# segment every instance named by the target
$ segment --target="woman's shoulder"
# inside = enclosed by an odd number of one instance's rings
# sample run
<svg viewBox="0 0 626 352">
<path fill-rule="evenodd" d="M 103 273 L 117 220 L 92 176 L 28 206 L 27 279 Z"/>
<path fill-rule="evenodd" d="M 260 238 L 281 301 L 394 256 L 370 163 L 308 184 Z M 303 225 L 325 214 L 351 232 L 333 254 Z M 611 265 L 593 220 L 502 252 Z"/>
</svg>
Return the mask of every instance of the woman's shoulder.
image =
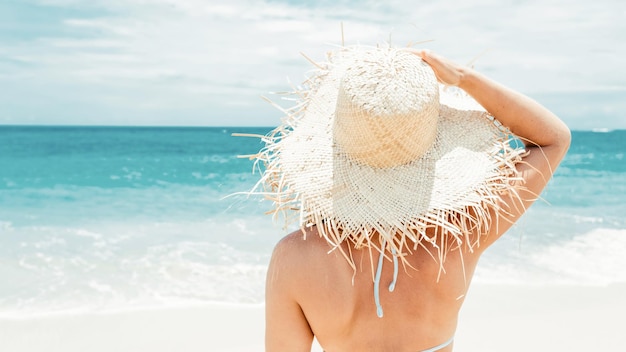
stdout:
<svg viewBox="0 0 626 352">
<path fill-rule="evenodd" d="M 326 241 L 322 238 L 314 227 L 302 230 L 300 229 L 292 232 L 282 238 L 275 246 L 272 256 L 281 258 L 283 260 L 291 259 L 296 260 L 313 255 L 318 252 L 327 252 L 329 247 Z"/>
<path fill-rule="evenodd" d="M 276 248 L 281 250 L 290 249 L 301 249 L 322 246 L 328 246 L 327 241 L 320 235 L 315 226 L 312 227 L 301 229 L 296 230 L 290 233 L 285 236 L 277 243 Z"/>
<path fill-rule="evenodd" d="M 283 289 L 293 292 L 293 289 L 301 286 L 302 280 L 312 280 L 325 270 L 328 259 L 335 256 L 328 256 L 331 247 L 313 228 L 306 231 L 297 230 L 285 236 L 275 245 L 270 262 L 268 273 L 272 280 L 279 280 L 274 283 L 283 285 Z"/>
</svg>

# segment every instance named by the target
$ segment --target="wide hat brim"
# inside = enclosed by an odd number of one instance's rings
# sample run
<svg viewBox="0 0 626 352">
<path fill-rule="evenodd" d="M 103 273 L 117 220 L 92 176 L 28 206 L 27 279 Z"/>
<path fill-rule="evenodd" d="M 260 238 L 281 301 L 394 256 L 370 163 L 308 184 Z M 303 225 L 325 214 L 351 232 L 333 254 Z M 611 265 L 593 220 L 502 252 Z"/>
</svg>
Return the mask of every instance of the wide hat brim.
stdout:
<svg viewBox="0 0 626 352">
<path fill-rule="evenodd" d="M 468 231 L 488 225 L 490 208 L 500 212 L 497 201 L 503 193 L 514 191 L 513 186 L 519 179 L 515 167 L 524 151 L 511 148 L 507 131 L 477 103 L 468 96 L 456 91 L 440 90 L 440 109 L 435 140 L 430 149 L 420 157 L 405 164 L 387 168 L 373 167 L 354 159 L 334 142 L 333 133 L 337 95 L 342 76 L 351 59 L 361 50 L 388 50 L 357 47 L 345 47 L 331 54 L 326 64 L 319 64 L 319 68 L 308 81 L 308 89 L 297 93 L 302 97 L 297 111 L 291 111 L 284 122 L 266 141 L 267 145 L 258 156 L 266 165 L 263 180 L 267 187 L 264 193 L 275 202 L 275 213 L 292 212 L 288 219 L 297 219 L 302 228 L 317 225 L 321 235 L 338 248 L 343 241 L 351 241 L 356 247 L 367 246 L 399 255 L 427 242 L 436 247 L 440 241 L 428 235 L 428 228 L 437 227 L 461 243 L 468 240 Z M 471 246 L 479 243 L 466 243 Z"/>
</svg>

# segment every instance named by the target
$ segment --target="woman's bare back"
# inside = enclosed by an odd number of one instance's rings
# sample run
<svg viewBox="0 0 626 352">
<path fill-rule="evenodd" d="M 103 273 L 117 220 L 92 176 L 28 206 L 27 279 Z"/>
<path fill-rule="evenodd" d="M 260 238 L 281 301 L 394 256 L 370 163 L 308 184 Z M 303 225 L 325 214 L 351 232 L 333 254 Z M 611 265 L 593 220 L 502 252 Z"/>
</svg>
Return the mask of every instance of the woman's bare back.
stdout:
<svg viewBox="0 0 626 352">
<path fill-rule="evenodd" d="M 335 351 L 399 351 L 416 352 L 444 343 L 452 337 L 456 328 L 457 318 L 477 262 L 477 255 L 467 252 L 460 256 L 461 250 L 450 250 L 444 264 L 444 272 L 440 272 L 440 264 L 423 248 L 419 248 L 405 258 L 412 268 L 399 265 L 398 277 L 394 292 L 389 292 L 388 288 L 393 276 L 393 263 L 389 260 L 383 261 L 380 285 L 380 299 L 384 314 L 382 318 L 378 318 L 374 298 L 373 272 L 378 264 L 378 252 L 372 251 L 371 255 L 367 248 L 352 250 L 356 271 L 352 269 L 338 249 L 328 253 L 332 248 L 313 228 L 306 233 L 306 241 L 301 231 L 297 231 L 284 238 L 276 249 L 273 260 L 280 261 L 280 270 L 269 273 L 268 280 L 286 281 L 282 290 L 287 290 L 298 303 L 312 332 L 328 352 Z M 344 243 L 344 251 L 348 252 L 348 245 Z"/>
</svg>

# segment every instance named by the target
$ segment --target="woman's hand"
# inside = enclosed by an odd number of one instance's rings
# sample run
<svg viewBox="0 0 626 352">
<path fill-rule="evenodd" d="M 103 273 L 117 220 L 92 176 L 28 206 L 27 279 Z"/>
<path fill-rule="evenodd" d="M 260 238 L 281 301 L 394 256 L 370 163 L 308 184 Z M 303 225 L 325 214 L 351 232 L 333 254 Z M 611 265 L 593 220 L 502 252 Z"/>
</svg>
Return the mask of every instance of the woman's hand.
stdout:
<svg viewBox="0 0 626 352">
<path fill-rule="evenodd" d="M 429 64 L 433 70 L 440 83 L 452 86 L 459 86 L 464 74 L 465 74 L 466 68 L 428 50 L 415 50 L 409 49 L 410 52 L 422 58 L 425 62 Z"/>
</svg>

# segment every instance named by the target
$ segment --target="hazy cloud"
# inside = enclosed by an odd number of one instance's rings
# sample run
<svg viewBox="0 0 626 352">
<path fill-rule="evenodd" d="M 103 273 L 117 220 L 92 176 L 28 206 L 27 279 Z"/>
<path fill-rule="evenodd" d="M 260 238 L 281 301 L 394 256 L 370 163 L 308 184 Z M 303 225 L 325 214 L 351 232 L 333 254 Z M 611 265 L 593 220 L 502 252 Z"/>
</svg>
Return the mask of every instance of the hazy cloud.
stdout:
<svg viewBox="0 0 626 352">
<path fill-rule="evenodd" d="M 258 97 L 268 92 L 288 89 L 287 76 L 297 84 L 311 66 L 299 53 L 303 52 L 319 61 L 332 46 L 341 42 L 340 22 L 344 23 L 345 43 L 375 44 L 390 40 L 395 46 L 430 39 L 435 41 L 422 44 L 461 62 L 468 62 L 479 54 L 476 67 L 504 83 L 536 97 L 558 112 L 575 128 L 626 127 L 623 101 L 626 94 L 626 71 L 622 67 L 626 51 L 626 7 L 621 0 L 581 1 L 426 1 L 417 3 L 409 1 L 258 1 L 232 0 L 226 2 L 198 0 L 33 0 L 19 4 L 0 4 L 5 34 L 0 35 L 0 123 L 256 125 L 275 125 L 281 115 Z M 601 120 L 589 121 L 595 113 Z"/>
</svg>

